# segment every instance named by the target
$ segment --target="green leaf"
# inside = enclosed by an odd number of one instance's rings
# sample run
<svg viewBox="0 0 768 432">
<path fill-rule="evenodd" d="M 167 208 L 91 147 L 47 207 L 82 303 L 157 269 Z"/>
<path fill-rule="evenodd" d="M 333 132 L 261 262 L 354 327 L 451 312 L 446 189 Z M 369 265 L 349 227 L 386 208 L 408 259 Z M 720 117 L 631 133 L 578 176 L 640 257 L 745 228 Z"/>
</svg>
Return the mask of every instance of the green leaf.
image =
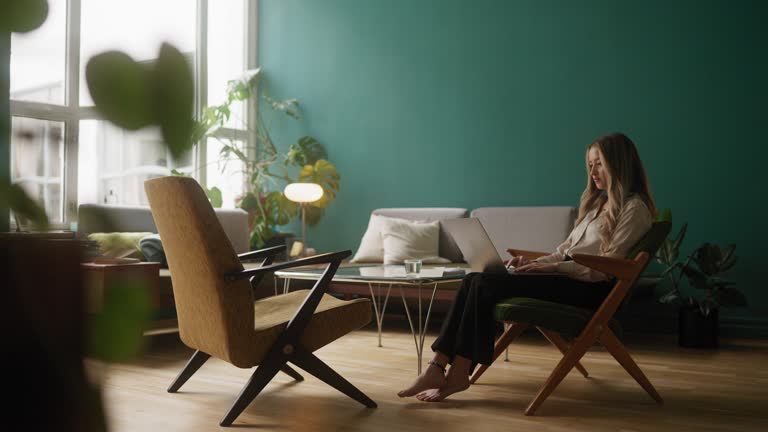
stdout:
<svg viewBox="0 0 768 432">
<path fill-rule="evenodd" d="M 140 350 L 144 340 L 143 331 L 150 314 L 150 306 L 149 287 L 143 282 L 131 279 L 122 279 L 106 287 L 103 309 L 93 317 L 91 322 L 90 355 L 108 362 L 117 362 L 130 360 L 136 357 Z"/>
<path fill-rule="evenodd" d="M 723 250 L 722 258 L 718 263 L 719 271 L 723 272 L 728 270 L 735 265 L 737 258 L 735 255 L 736 244 L 732 244 L 727 246 Z"/>
<path fill-rule="evenodd" d="M 270 222 L 274 225 L 285 225 L 297 214 L 298 208 L 297 204 L 287 199 L 281 191 L 273 191 L 266 195 L 266 210 Z"/>
<path fill-rule="evenodd" d="M 158 56 L 153 73 L 153 80 L 156 110 L 158 120 L 165 141 L 174 158 L 179 157 L 192 148 L 193 143 L 192 138 L 193 125 L 194 83 L 191 69 L 184 56 L 178 49 L 167 43 L 163 43 Z"/>
<path fill-rule="evenodd" d="M 309 204 L 314 207 L 324 208 L 334 199 L 340 187 L 340 177 L 335 168 L 331 163 L 324 159 L 320 159 L 313 165 L 305 165 L 299 173 L 299 181 L 304 182 L 315 183 L 323 187 L 324 195 L 318 200 Z"/>
<path fill-rule="evenodd" d="M 664 277 L 671 273 L 672 272 L 677 268 L 681 267 L 683 265 L 679 263 L 675 263 L 675 264 L 668 267 L 662 272 L 661 276 Z"/>
<path fill-rule="evenodd" d="M 282 112 L 291 117 L 295 119 L 299 119 L 300 117 L 298 112 L 299 106 L 299 102 L 295 99 L 289 99 L 281 101 L 275 100 L 264 94 L 264 99 L 268 102 L 272 109 L 276 111 Z"/>
<path fill-rule="evenodd" d="M 121 127 L 130 130 L 137 130 L 154 123 L 154 114 L 148 73 L 145 67 L 136 62 L 126 54 L 118 51 L 108 51 L 92 57 L 88 62 L 86 68 L 86 81 L 97 110 L 108 120 Z"/>
<path fill-rule="evenodd" d="M 49 11 L 48 2 L 45 0 L 2 0 L 0 10 L 0 32 L 15 32 L 19 33 L 28 32 L 36 29 L 44 23 L 48 16 Z"/>
<path fill-rule="evenodd" d="M 686 222 L 681 228 L 676 237 L 672 245 L 672 247 L 674 250 L 675 259 L 677 258 L 679 251 L 679 249 L 685 236 L 687 229 L 688 225 Z"/>
<path fill-rule="evenodd" d="M 669 221 L 667 222 L 672 222 L 672 214 L 671 209 L 667 208 L 664 209 L 664 210 L 657 215 L 656 221 L 660 222 Z"/>
<path fill-rule="evenodd" d="M 274 231 L 271 225 L 262 220 L 256 223 L 251 233 L 251 245 L 254 247 L 260 248 L 274 235 Z"/>
<path fill-rule="evenodd" d="M 254 193 L 248 191 L 239 202 L 238 206 L 248 212 L 254 211 L 258 209 L 258 199 Z"/>
<path fill-rule="evenodd" d="M 705 274 L 691 266 L 683 266 L 682 269 L 683 272 L 687 277 L 692 286 L 698 289 L 702 289 L 706 290 L 711 288 L 707 283 L 707 277 Z"/>
<path fill-rule="evenodd" d="M 665 239 L 660 246 L 656 253 L 656 260 L 660 263 L 669 266 L 671 263 L 669 256 L 670 247 L 671 243 L 669 239 Z"/>
<path fill-rule="evenodd" d="M 719 301 L 722 306 L 727 307 L 747 307 L 747 300 L 745 296 L 738 290 L 734 288 L 726 287 L 720 290 L 720 296 Z"/>
<path fill-rule="evenodd" d="M 221 190 L 217 187 L 213 187 L 209 189 L 205 189 L 205 192 L 208 198 L 211 203 L 212 207 L 217 208 L 221 208 L 223 204 L 223 199 Z"/>
<path fill-rule="evenodd" d="M 225 145 L 225 147 L 229 149 L 229 152 L 234 153 L 238 158 L 238 159 L 244 163 L 248 163 L 249 159 L 244 152 L 237 147 L 233 145 Z"/>
<path fill-rule="evenodd" d="M 308 136 L 304 136 L 299 139 L 297 143 L 290 146 L 286 156 L 286 163 L 292 165 L 302 167 L 306 165 L 314 165 L 318 160 L 326 158 L 327 154 L 324 148 L 315 138 Z"/>
<path fill-rule="evenodd" d="M 692 256 L 693 260 L 701 271 L 706 274 L 713 274 L 712 265 L 711 251 L 711 247 L 709 243 L 704 243 L 693 251 Z"/>
<path fill-rule="evenodd" d="M 46 213 L 43 207 L 37 202 L 28 196 L 26 192 L 20 185 L 9 183 L 6 181 L 0 181 L 0 202 L 7 204 L 8 208 L 15 214 L 24 219 L 28 220 L 34 225 L 36 229 L 47 229 L 49 225 L 49 221 Z"/>
<path fill-rule="evenodd" d="M 663 303 L 664 304 L 678 304 L 680 301 L 679 293 L 677 291 L 673 291 L 666 294 L 659 298 L 659 302 Z"/>
<path fill-rule="evenodd" d="M 261 68 L 257 68 L 245 72 L 245 73 L 240 79 L 228 81 L 227 88 L 228 104 L 235 101 L 243 101 L 251 97 L 254 91 L 258 88 L 262 75 Z"/>
</svg>

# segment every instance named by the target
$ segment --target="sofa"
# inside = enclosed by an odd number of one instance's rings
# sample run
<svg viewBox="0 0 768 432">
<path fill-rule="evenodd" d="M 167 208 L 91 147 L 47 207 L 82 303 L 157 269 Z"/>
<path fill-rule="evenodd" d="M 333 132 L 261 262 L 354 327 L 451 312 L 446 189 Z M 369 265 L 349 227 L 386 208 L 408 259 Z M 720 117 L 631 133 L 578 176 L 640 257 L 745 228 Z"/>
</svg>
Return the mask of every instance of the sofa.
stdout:
<svg viewBox="0 0 768 432">
<path fill-rule="evenodd" d="M 505 249 L 511 248 L 541 251 L 552 251 L 567 238 L 573 226 L 577 212 L 574 207 L 486 207 L 470 210 L 463 208 L 380 208 L 372 211 L 366 231 L 362 236 L 361 245 L 372 236 L 380 235 L 375 230 L 380 229 L 374 221 L 375 216 L 404 219 L 416 222 L 438 222 L 449 219 L 472 217 L 478 218 L 483 225 L 502 259 L 510 258 Z M 447 263 L 435 264 L 439 266 L 466 266 L 460 250 L 448 233 L 439 224 L 438 243 L 439 256 L 446 259 Z M 333 283 L 330 291 L 343 295 L 348 298 L 358 295 L 370 296 L 370 288 L 363 284 Z M 460 282 L 440 284 L 435 294 L 435 301 L 451 301 Z M 354 260 L 344 265 L 380 265 L 384 263 L 382 259 L 375 261 L 370 259 Z M 404 287 L 403 294 L 406 298 L 417 296 L 418 292 Z M 359 246 L 354 258 L 360 258 Z"/>
<path fill-rule="evenodd" d="M 379 216 L 404 219 L 412 221 L 431 222 L 459 218 L 471 217 L 479 219 L 487 232 L 502 259 L 509 258 L 506 248 L 512 248 L 539 251 L 554 251 L 556 247 L 566 239 L 573 227 L 577 212 L 576 208 L 563 206 L 543 207 L 482 207 L 470 211 L 463 208 L 382 208 L 373 210 L 370 217 Z M 460 263 L 464 261 L 461 252 L 449 234 L 440 226 L 439 231 L 439 256 L 447 259 L 452 263 Z M 373 228 L 370 222 L 367 232 Z"/>
<path fill-rule="evenodd" d="M 124 206 L 89 204 L 81 204 L 78 209 L 77 238 L 86 238 L 90 233 L 107 232 L 149 232 L 156 233 L 157 229 L 149 207 L 137 206 Z M 241 253 L 249 251 L 249 238 L 248 215 L 243 209 L 226 209 L 216 208 L 215 212 L 236 252 Z"/>
</svg>

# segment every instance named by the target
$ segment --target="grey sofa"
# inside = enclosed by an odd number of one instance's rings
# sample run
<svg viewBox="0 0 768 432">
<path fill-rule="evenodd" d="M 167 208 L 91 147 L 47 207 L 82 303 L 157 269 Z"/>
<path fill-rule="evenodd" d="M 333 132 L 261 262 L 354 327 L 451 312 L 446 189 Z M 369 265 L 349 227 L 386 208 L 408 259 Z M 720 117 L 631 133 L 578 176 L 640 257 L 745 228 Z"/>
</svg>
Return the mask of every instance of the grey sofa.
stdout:
<svg viewBox="0 0 768 432">
<path fill-rule="evenodd" d="M 78 221 L 77 234 L 78 238 L 85 238 L 89 233 L 104 232 L 158 232 L 149 207 L 137 206 L 124 206 L 89 204 L 81 204 L 78 210 Z M 241 253 L 249 251 L 249 238 L 248 215 L 243 209 L 223 209 L 217 208 L 215 212 L 236 252 Z"/>
<path fill-rule="evenodd" d="M 488 207 L 478 208 L 471 211 L 463 208 L 382 208 L 373 210 L 372 215 L 433 222 L 457 218 L 474 217 L 479 219 L 483 225 L 502 259 L 509 258 L 506 248 L 511 248 L 545 252 L 552 251 L 566 239 L 573 227 L 577 212 L 574 207 L 561 206 L 519 207 Z M 456 263 L 464 262 L 461 252 L 449 234 L 441 228 L 439 239 L 439 255 Z"/>
</svg>

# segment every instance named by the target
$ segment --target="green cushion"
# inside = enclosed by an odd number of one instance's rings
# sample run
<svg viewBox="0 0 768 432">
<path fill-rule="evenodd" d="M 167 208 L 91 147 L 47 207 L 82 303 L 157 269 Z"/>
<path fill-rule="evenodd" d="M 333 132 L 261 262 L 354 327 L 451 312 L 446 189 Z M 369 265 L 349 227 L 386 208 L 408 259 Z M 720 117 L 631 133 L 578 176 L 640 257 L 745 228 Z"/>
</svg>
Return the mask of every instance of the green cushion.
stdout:
<svg viewBox="0 0 768 432">
<path fill-rule="evenodd" d="M 568 338 L 576 338 L 595 313 L 591 310 L 537 299 L 521 297 L 515 297 L 503 300 L 496 305 L 494 312 L 494 318 L 499 321 L 512 321 L 524 323 L 555 331 Z M 621 335 L 621 328 L 618 321 L 610 319 L 609 326 L 617 335 Z"/>
<path fill-rule="evenodd" d="M 112 232 L 110 233 L 92 233 L 88 235 L 88 239 L 97 242 L 99 245 L 100 253 L 105 256 L 111 257 L 132 258 L 138 258 L 144 260 L 144 256 L 141 251 L 139 243 L 142 238 L 146 237 L 153 233 L 147 232 Z"/>
</svg>

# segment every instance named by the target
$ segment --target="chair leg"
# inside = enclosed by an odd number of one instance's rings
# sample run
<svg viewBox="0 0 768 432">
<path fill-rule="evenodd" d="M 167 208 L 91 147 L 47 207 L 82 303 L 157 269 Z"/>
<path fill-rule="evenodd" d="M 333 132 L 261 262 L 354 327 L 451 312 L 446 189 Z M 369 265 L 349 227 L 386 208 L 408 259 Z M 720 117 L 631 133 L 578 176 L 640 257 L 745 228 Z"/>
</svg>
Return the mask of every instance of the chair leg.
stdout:
<svg viewBox="0 0 768 432">
<path fill-rule="evenodd" d="M 557 333 L 540 327 L 536 327 L 542 335 L 564 355 L 565 355 L 568 350 L 568 345 L 566 341 Z M 575 368 L 586 378 L 588 377 L 588 373 L 584 367 L 582 366 L 580 362 L 575 363 Z"/>
<path fill-rule="evenodd" d="M 494 352 L 492 362 L 496 360 L 511 342 L 521 334 L 528 326 L 528 324 L 515 322 L 509 327 L 495 343 Z M 477 370 L 470 379 L 470 383 L 473 385 L 491 365 L 480 365 Z"/>
<path fill-rule="evenodd" d="M 297 381 L 302 381 L 304 380 L 303 376 L 298 373 L 297 371 L 286 364 L 281 370 L 284 373 L 288 375 Z"/>
<path fill-rule="evenodd" d="M 635 362 L 622 344 L 611 330 L 606 328 L 602 333 L 599 339 L 601 343 L 623 367 L 658 404 L 663 404 L 663 399 L 650 382 Z"/>
<path fill-rule="evenodd" d="M 290 359 L 292 363 L 348 396 L 369 408 L 376 408 L 377 404 L 361 391 L 336 372 L 311 352 L 300 346 L 295 346 L 295 351 Z"/>
<path fill-rule="evenodd" d="M 210 357 L 210 355 L 198 350 L 197 349 L 183 369 L 168 388 L 166 392 L 175 393 Z"/>
<path fill-rule="evenodd" d="M 533 415 L 540 406 L 559 384 L 597 339 L 597 337 L 592 331 L 588 332 L 585 330 L 582 334 L 568 350 L 551 374 L 537 395 L 527 408 L 525 412 L 526 415 Z"/>
<path fill-rule="evenodd" d="M 258 395 L 277 373 L 286 366 L 286 359 L 280 355 L 274 354 L 268 354 L 266 359 L 260 364 L 252 375 L 248 382 L 236 399 L 228 412 L 220 422 L 220 426 L 230 426 L 234 421 L 242 412 Z"/>
</svg>

